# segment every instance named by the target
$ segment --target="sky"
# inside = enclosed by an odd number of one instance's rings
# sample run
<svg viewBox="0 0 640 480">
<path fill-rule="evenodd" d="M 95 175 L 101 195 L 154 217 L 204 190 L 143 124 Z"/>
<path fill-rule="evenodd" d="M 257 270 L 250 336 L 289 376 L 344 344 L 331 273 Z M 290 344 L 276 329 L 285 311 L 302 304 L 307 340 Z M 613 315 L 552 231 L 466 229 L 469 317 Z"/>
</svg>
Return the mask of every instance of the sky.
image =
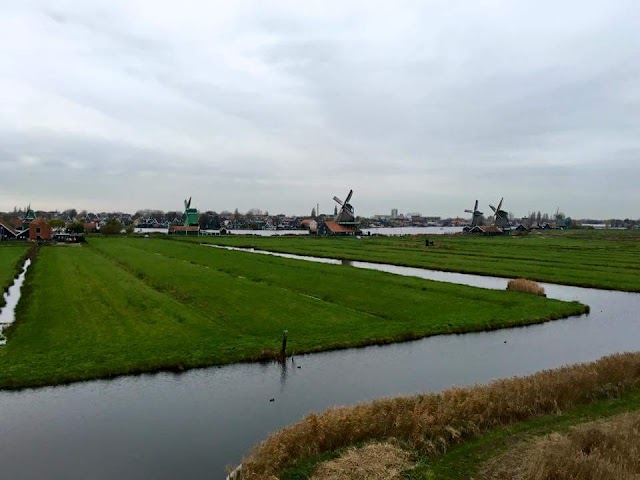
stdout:
<svg viewBox="0 0 640 480">
<path fill-rule="evenodd" d="M 574 218 L 640 218 L 640 3 L 636 0 L 558 0 L 312 1 L 60 1 L 0 0 L 0 211 L 28 205 L 43 210 L 85 209 L 92 211 L 180 210 L 189 195 L 199 210 L 263 209 L 271 213 L 308 214 L 317 203 L 323 213 L 333 212 L 333 195 L 343 198 L 353 189 L 352 203 L 358 215 L 389 214 L 392 208 L 426 215 L 463 216 L 478 198 L 485 213 L 504 196 L 504 208 L 519 217 L 533 210 L 554 213 L 557 209 Z"/>
</svg>

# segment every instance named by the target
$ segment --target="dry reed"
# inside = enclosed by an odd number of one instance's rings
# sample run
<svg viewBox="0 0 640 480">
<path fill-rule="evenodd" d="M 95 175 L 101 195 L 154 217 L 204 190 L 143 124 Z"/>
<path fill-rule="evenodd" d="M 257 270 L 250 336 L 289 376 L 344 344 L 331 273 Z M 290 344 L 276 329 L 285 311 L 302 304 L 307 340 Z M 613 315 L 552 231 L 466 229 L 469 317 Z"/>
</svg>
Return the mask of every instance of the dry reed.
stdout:
<svg viewBox="0 0 640 480">
<path fill-rule="evenodd" d="M 274 433 L 255 448 L 243 464 L 243 480 L 275 478 L 282 469 L 290 466 L 300 459 L 330 451 L 364 441 L 398 439 L 429 455 L 442 454 L 452 445 L 498 426 L 510 424 L 540 415 L 554 413 L 599 398 L 612 398 L 631 388 L 640 387 L 640 353 L 628 353 L 604 357 L 596 362 L 543 371 L 527 377 L 498 380 L 488 385 L 462 388 L 452 388 L 443 392 L 379 400 L 350 407 L 333 408 L 321 414 L 310 414 L 298 423 Z"/>
<path fill-rule="evenodd" d="M 640 476 L 640 412 L 634 412 L 603 421 L 592 422 L 575 427 L 565 434 L 554 433 L 539 439 L 521 444 L 502 455 L 491 460 L 483 470 L 482 477 L 488 480 L 614 480 L 638 480 Z"/>
<path fill-rule="evenodd" d="M 545 296 L 545 292 L 544 288 L 534 281 L 522 278 L 514 279 L 508 281 L 507 290 L 523 292 L 541 296 Z"/>
<path fill-rule="evenodd" d="M 401 480 L 403 472 L 413 466 L 410 453 L 390 443 L 376 443 L 357 448 L 351 448 L 337 459 L 325 461 L 319 464 L 311 480 Z"/>
</svg>

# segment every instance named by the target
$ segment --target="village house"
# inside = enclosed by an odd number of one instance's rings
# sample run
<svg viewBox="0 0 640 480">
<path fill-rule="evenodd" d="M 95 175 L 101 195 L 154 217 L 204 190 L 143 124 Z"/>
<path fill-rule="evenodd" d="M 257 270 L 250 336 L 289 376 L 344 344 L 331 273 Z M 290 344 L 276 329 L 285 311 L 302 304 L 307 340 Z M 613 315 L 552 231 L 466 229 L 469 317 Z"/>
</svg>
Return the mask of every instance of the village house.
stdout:
<svg viewBox="0 0 640 480">
<path fill-rule="evenodd" d="M 308 230 L 311 233 L 317 233 L 318 228 L 318 224 L 316 220 L 307 218 L 307 219 L 302 220 L 300 223 L 301 228 Z"/>
<path fill-rule="evenodd" d="M 45 241 L 50 241 L 52 237 L 52 228 L 45 219 L 41 217 L 38 217 L 29 223 L 29 233 L 28 237 L 30 241 L 34 241 L 38 242 Z"/>
<path fill-rule="evenodd" d="M 353 236 L 361 232 L 355 224 L 341 224 L 333 220 L 324 220 L 318 229 L 318 235 L 323 236 Z"/>
</svg>

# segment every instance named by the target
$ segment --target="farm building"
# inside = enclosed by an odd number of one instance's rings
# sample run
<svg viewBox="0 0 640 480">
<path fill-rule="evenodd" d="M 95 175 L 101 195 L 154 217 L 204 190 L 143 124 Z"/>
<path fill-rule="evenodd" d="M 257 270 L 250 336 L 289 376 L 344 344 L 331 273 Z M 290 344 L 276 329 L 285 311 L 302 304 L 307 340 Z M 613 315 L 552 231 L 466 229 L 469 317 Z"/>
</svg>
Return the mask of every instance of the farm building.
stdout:
<svg viewBox="0 0 640 480">
<path fill-rule="evenodd" d="M 469 233 L 474 234 L 480 234 L 489 236 L 498 235 L 502 235 L 506 232 L 501 228 L 497 226 L 493 225 L 488 225 L 486 226 L 475 226 L 469 230 Z"/>
<path fill-rule="evenodd" d="M 322 222 L 318 229 L 318 235 L 325 236 L 352 236 L 361 232 L 356 225 L 354 224 L 347 225 L 339 223 L 333 220 L 327 220 Z"/>
<path fill-rule="evenodd" d="M 189 226 L 179 225 L 175 226 L 173 225 L 169 227 L 168 233 L 171 235 L 199 235 L 200 230 L 199 226 Z"/>
<path fill-rule="evenodd" d="M 30 241 L 48 241 L 52 239 L 52 228 L 45 219 L 41 217 L 37 217 L 29 223 L 29 233 L 28 237 Z"/>
<path fill-rule="evenodd" d="M 318 224 L 316 220 L 312 219 L 305 219 L 301 221 L 300 226 L 305 229 L 309 231 L 311 233 L 316 233 L 318 229 Z"/>
<path fill-rule="evenodd" d="M 0 224 L 0 241 L 12 240 L 17 238 L 17 234 L 12 229 L 1 223 Z"/>
</svg>

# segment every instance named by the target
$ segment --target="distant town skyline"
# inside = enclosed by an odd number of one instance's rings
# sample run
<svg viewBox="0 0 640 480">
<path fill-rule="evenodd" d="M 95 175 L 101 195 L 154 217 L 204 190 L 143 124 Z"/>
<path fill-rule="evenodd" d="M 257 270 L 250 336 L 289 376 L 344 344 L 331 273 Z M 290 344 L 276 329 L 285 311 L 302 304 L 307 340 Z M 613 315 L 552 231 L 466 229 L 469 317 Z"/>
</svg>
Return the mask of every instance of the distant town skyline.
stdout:
<svg viewBox="0 0 640 480">
<path fill-rule="evenodd" d="M 413 211 L 445 217 L 464 217 L 477 198 L 484 213 L 504 196 L 504 209 L 521 217 L 533 209 L 554 214 L 557 208 L 573 218 L 640 218 L 640 103 L 637 20 L 640 16 L 640 3 L 631 0 L 503 1 L 355 2 L 277 2 L 238 1 L 229 4 L 196 0 L 173 4 L 145 1 L 46 2 L 9 0 L 0 6 L 2 35 L 0 71 L 0 212 L 28 205 L 45 210 L 77 208 L 97 211 L 180 210 L 185 195 L 201 210 L 263 209 L 271 213 L 308 214 L 318 202 L 322 213 L 333 212 L 332 196 L 344 197 L 351 188 L 356 215 L 368 216 Z"/>
</svg>

